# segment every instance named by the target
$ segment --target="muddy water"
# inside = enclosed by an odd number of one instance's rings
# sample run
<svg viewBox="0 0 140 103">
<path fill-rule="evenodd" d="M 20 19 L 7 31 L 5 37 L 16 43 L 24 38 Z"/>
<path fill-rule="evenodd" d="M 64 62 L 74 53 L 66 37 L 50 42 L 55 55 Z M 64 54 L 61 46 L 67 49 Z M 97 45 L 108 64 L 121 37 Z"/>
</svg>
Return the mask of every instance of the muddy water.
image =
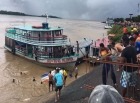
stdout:
<svg viewBox="0 0 140 103">
<path fill-rule="evenodd" d="M 0 15 L 0 64 L 0 103 L 23 103 L 32 99 L 39 96 L 46 94 L 48 91 L 48 84 L 46 83 L 42 84 L 40 83 L 41 75 L 52 69 L 50 68 L 44 67 L 28 61 L 20 57 L 13 55 L 7 51 L 3 48 L 5 40 L 4 36 L 5 30 L 5 28 L 16 25 L 24 25 L 23 20 L 25 20 L 25 25 L 39 25 L 46 20 L 45 18 L 33 17 L 12 16 L 6 15 Z M 51 27 L 57 27 L 59 26 L 64 28 L 64 34 L 69 36 L 68 37 L 70 38 L 71 42 L 81 39 L 85 37 L 89 37 L 93 39 L 93 40 L 97 40 L 98 38 L 103 37 L 103 34 L 107 35 L 106 34 L 106 30 L 103 29 L 104 26 L 105 25 L 99 22 L 87 21 L 74 20 L 58 19 L 48 19 L 49 22 Z M 85 72 L 82 68 L 86 68 L 85 67 L 84 65 L 80 65 L 79 68 L 81 68 L 81 72 L 80 76 L 81 75 Z M 33 81 L 33 77 L 35 77 L 36 81 L 34 83 Z M 15 79 L 15 83 L 12 83 L 13 79 Z M 20 72 L 24 72 L 21 76 Z"/>
</svg>

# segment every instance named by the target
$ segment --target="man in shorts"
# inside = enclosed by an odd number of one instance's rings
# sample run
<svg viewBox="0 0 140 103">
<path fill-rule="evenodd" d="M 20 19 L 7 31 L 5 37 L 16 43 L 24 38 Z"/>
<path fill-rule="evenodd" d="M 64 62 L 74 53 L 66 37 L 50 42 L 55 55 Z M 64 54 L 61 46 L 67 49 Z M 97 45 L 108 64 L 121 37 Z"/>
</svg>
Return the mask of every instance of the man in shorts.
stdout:
<svg viewBox="0 0 140 103">
<path fill-rule="evenodd" d="M 78 69 L 76 65 L 75 67 L 75 79 L 77 79 L 78 71 Z"/>
<path fill-rule="evenodd" d="M 127 91 L 127 87 L 129 87 L 129 86 L 133 88 L 134 91 L 134 87 L 137 85 L 137 73 L 136 75 L 137 68 L 135 68 L 128 66 L 124 66 L 124 69 L 123 69 L 121 77 L 120 82 L 123 88 L 122 93 L 122 95 L 124 98 Z M 125 38 L 121 38 L 123 39 L 123 43 L 125 47 L 122 52 L 121 57 L 121 63 L 131 63 L 136 64 L 137 59 L 136 56 L 136 51 L 134 47 L 129 45 L 129 38 L 127 37 L 123 37 Z"/>
<path fill-rule="evenodd" d="M 61 90 L 63 86 L 63 76 L 59 71 L 59 69 L 56 69 L 56 73 L 54 77 L 54 79 L 56 86 L 55 90 L 56 92 L 55 97 L 55 101 L 56 103 L 59 98 L 60 98 Z M 57 92 L 58 92 L 58 93 L 57 94 Z"/>
<path fill-rule="evenodd" d="M 52 84 L 52 92 L 53 90 L 53 75 L 52 75 L 50 70 L 48 77 L 49 75 L 49 93 L 50 91 L 50 87 Z"/>
</svg>

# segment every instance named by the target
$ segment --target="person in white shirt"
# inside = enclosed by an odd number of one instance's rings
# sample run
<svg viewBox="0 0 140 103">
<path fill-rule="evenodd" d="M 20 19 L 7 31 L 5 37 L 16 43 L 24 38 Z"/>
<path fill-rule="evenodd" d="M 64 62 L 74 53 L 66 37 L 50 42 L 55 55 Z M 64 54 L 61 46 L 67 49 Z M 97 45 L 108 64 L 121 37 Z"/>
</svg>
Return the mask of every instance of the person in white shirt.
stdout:
<svg viewBox="0 0 140 103">
<path fill-rule="evenodd" d="M 75 47 L 73 45 L 73 56 L 75 53 Z"/>
<path fill-rule="evenodd" d="M 75 67 L 75 79 L 77 79 L 78 71 L 78 69 L 76 65 Z"/>
</svg>

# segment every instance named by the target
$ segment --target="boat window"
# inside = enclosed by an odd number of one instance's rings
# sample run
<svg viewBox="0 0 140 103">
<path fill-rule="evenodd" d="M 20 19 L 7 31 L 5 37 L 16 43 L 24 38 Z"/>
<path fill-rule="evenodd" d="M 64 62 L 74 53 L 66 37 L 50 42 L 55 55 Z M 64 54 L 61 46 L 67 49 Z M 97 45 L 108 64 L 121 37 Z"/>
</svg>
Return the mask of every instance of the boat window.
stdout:
<svg viewBox="0 0 140 103">
<path fill-rule="evenodd" d="M 45 47 L 42 46 L 38 46 L 38 51 L 44 52 L 45 51 Z"/>
<path fill-rule="evenodd" d="M 58 36 L 62 35 L 61 34 L 61 32 L 62 31 L 59 30 L 55 31 L 55 35 Z"/>
<path fill-rule="evenodd" d="M 27 35 L 27 31 L 23 31 L 23 35 L 26 36 Z"/>
</svg>

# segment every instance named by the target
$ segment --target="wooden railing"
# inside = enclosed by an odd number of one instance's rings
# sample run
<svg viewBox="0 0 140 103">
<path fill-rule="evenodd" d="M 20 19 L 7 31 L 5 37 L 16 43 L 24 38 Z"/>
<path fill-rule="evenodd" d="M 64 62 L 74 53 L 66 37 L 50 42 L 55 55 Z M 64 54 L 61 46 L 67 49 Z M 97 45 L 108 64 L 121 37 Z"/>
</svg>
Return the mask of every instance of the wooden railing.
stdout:
<svg viewBox="0 0 140 103">
<path fill-rule="evenodd" d="M 23 42 L 25 43 L 34 45 L 35 44 L 36 45 L 43 46 L 47 46 L 51 45 L 49 46 L 57 45 L 55 46 L 67 45 L 67 38 L 64 39 L 62 38 L 59 39 L 59 36 L 54 37 L 53 39 L 51 38 L 52 39 L 48 38 L 40 37 L 41 38 L 37 37 L 34 37 L 21 35 L 9 33 L 6 33 L 5 36 L 12 39 Z"/>
</svg>

